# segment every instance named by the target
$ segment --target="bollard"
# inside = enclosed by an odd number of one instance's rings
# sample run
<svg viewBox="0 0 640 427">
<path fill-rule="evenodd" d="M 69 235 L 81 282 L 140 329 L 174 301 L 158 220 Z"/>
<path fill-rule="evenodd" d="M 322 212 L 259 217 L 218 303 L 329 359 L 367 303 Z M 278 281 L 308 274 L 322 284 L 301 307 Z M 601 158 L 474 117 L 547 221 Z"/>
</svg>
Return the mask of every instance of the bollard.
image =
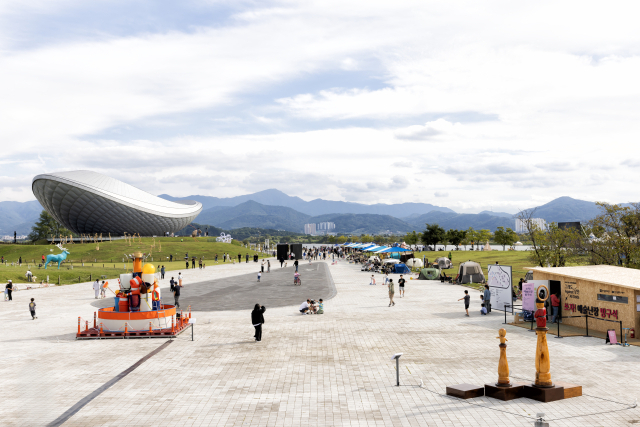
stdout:
<svg viewBox="0 0 640 427">
<path fill-rule="evenodd" d="M 129 323 L 125 322 L 125 332 L 124 330 L 125 337 L 128 333 L 128 324 Z"/>
<path fill-rule="evenodd" d="M 152 323 L 150 320 L 149 325 L 149 332 L 151 335 L 152 331 Z"/>
<path fill-rule="evenodd" d="M 191 307 L 189 304 L 188 309 L 189 309 L 189 313 L 188 318 L 191 319 Z"/>
<path fill-rule="evenodd" d="M 94 312 L 94 328 L 98 327 L 97 326 L 97 312 Z"/>
<path fill-rule="evenodd" d="M 85 332 L 88 332 L 88 324 L 89 324 L 87 320 L 85 323 Z"/>
<path fill-rule="evenodd" d="M 174 317 L 172 315 L 171 331 L 172 336 L 175 332 L 174 325 Z"/>
<path fill-rule="evenodd" d="M 81 317 L 78 317 L 78 334 L 82 333 L 81 332 Z"/>
<path fill-rule="evenodd" d="M 104 324 L 100 323 L 100 329 L 99 333 L 100 331 L 100 336 L 103 336 L 103 325 Z"/>
</svg>

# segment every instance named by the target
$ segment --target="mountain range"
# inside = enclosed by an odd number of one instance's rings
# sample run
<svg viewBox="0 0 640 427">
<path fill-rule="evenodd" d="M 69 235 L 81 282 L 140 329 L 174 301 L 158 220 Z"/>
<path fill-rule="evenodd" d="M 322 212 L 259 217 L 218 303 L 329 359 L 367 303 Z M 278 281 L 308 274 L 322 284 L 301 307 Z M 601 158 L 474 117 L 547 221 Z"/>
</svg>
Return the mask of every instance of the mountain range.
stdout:
<svg viewBox="0 0 640 427">
<path fill-rule="evenodd" d="M 400 233 L 423 230 L 426 223 L 436 223 L 446 229 L 465 229 L 470 228 L 495 230 L 499 226 L 515 228 L 515 215 L 503 212 L 484 211 L 477 214 L 460 214 L 448 208 L 425 203 L 380 204 L 369 205 L 365 204 L 317 199 L 308 202 L 296 197 L 289 196 L 279 190 L 271 189 L 251 194 L 227 198 L 193 195 L 182 199 L 165 194 L 158 196 L 173 201 L 188 199 L 203 203 L 203 210 L 196 220 L 198 224 L 205 224 L 227 230 L 242 228 L 267 228 L 301 233 L 306 223 L 332 222 L 336 224 L 335 232 L 349 234 L 374 234 L 383 232 Z M 536 208 L 533 216 L 551 222 L 576 221 L 585 222 L 599 214 L 600 210 L 595 203 L 566 197 L 560 197 Z M 27 202 L 0 202 L 0 234 L 28 234 L 42 209 L 38 201 L 34 200 Z"/>
</svg>

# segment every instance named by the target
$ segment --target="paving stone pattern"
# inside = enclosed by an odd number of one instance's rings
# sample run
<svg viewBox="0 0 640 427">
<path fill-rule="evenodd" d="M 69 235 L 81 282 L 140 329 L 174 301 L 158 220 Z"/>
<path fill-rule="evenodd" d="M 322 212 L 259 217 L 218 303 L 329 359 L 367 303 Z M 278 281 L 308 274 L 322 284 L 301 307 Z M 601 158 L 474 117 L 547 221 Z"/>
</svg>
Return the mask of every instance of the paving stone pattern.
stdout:
<svg viewBox="0 0 640 427">
<path fill-rule="evenodd" d="M 640 394 L 639 347 L 604 346 L 603 340 L 579 337 L 549 340 L 552 378 L 582 385 L 585 396 L 546 404 L 525 399 L 503 402 L 484 397 L 465 402 L 444 396 L 445 386 L 461 383 L 483 384 L 496 381 L 499 352 L 497 334 L 504 318 L 500 311 L 484 317 L 479 314 L 479 292 L 472 290 L 472 314 L 464 317 L 463 287 L 428 281 L 407 280 L 405 299 L 396 294 L 396 307 L 389 307 L 386 287 L 368 285 L 370 275 L 351 264 L 327 265 L 338 294 L 325 303 L 325 315 L 300 315 L 296 309 L 303 298 L 288 306 L 267 307 L 262 343 L 253 342 L 250 309 L 232 310 L 234 298 L 253 300 L 243 294 L 257 291 L 237 278 L 238 293 L 216 294 L 221 279 L 257 273 L 256 264 L 225 265 L 185 271 L 184 299 L 199 298 L 204 309 L 192 313 L 197 320 L 194 342 L 187 332 L 77 412 L 64 426 L 310 426 L 532 426 L 535 413 L 544 411 L 552 426 L 625 426 L 640 418 L 640 410 L 607 400 L 630 403 Z M 2 366 L 0 370 L 0 424 L 11 426 L 46 426 L 82 399 L 159 346 L 165 339 L 75 341 L 78 315 L 91 320 L 95 309 L 91 283 L 15 292 L 13 303 L 0 303 Z M 535 333 L 507 325 L 507 353 L 513 379 L 531 379 L 534 375 Z M 295 298 L 286 287 L 267 283 L 270 299 L 282 292 L 283 298 Z M 395 387 L 395 363 L 389 359 L 395 352 L 403 352 L 400 365 L 401 387 Z M 30 297 L 36 297 L 39 319 L 32 321 L 26 306 Z"/>
</svg>

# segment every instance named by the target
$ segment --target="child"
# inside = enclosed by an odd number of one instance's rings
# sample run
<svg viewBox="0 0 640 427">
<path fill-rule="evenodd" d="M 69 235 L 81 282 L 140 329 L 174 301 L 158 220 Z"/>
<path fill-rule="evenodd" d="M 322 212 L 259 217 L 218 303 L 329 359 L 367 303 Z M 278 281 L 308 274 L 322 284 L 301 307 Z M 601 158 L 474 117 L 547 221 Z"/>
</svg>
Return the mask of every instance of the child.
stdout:
<svg viewBox="0 0 640 427">
<path fill-rule="evenodd" d="M 31 298 L 31 302 L 29 303 L 29 307 L 30 313 L 32 317 L 32 320 L 36 319 L 36 311 L 35 313 L 36 307 L 36 303 L 34 302 L 34 298 Z"/>
<path fill-rule="evenodd" d="M 371 279 L 370 285 L 376 285 L 376 281 L 374 275 L 373 276 L 372 274 Z"/>
<path fill-rule="evenodd" d="M 256 281 L 260 282 L 261 278 L 261 273 L 259 270 L 258 275 L 258 280 Z"/>
<path fill-rule="evenodd" d="M 106 290 L 105 281 L 102 281 L 101 288 L 101 297 L 103 300 L 106 296 Z"/>
<path fill-rule="evenodd" d="M 487 310 L 484 303 L 482 304 L 481 305 L 481 313 L 482 315 L 486 315 L 487 314 Z"/>
<path fill-rule="evenodd" d="M 465 293 L 464 297 L 459 299 L 458 301 L 462 300 L 464 299 L 466 314 L 467 317 L 469 317 L 469 313 L 468 311 L 470 303 L 470 297 L 468 294 L 468 290 L 465 290 L 464 293 Z"/>
<path fill-rule="evenodd" d="M 317 314 L 324 314 L 323 303 L 323 299 L 319 299 L 319 305 L 318 309 Z"/>
</svg>

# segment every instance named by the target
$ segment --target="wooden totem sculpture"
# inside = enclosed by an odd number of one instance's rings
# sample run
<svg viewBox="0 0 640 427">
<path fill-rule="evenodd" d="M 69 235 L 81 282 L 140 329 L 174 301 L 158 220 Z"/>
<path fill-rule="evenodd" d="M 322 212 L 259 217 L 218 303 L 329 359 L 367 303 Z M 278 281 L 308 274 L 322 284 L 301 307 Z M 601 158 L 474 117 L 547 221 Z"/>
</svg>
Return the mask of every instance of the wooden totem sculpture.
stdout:
<svg viewBox="0 0 640 427">
<path fill-rule="evenodd" d="M 546 334 L 548 330 L 546 326 L 546 311 L 544 304 L 549 295 L 548 287 L 542 285 L 538 287 L 536 305 L 537 309 L 534 315 L 537 327 L 536 328 L 537 340 L 535 366 L 536 364 L 536 373 L 535 386 L 540 387 L 553 387 L 553 383 L 551 379 L 550 368 L 550 358 Z"/>
<path fill-rule="evenodd" d="M 499 365 L 498 368 L 498 373 L 499 377 L 496 386 L 501 387 L 510 387 L 509 372 L 509 368 L 506 353 L 507 344 L 506 343 L 506 331 L 503 327 L 499 331 L 499 337 L 495 337 L 501 340 L 499 345 L 500 351 Z"/>
</svg>

